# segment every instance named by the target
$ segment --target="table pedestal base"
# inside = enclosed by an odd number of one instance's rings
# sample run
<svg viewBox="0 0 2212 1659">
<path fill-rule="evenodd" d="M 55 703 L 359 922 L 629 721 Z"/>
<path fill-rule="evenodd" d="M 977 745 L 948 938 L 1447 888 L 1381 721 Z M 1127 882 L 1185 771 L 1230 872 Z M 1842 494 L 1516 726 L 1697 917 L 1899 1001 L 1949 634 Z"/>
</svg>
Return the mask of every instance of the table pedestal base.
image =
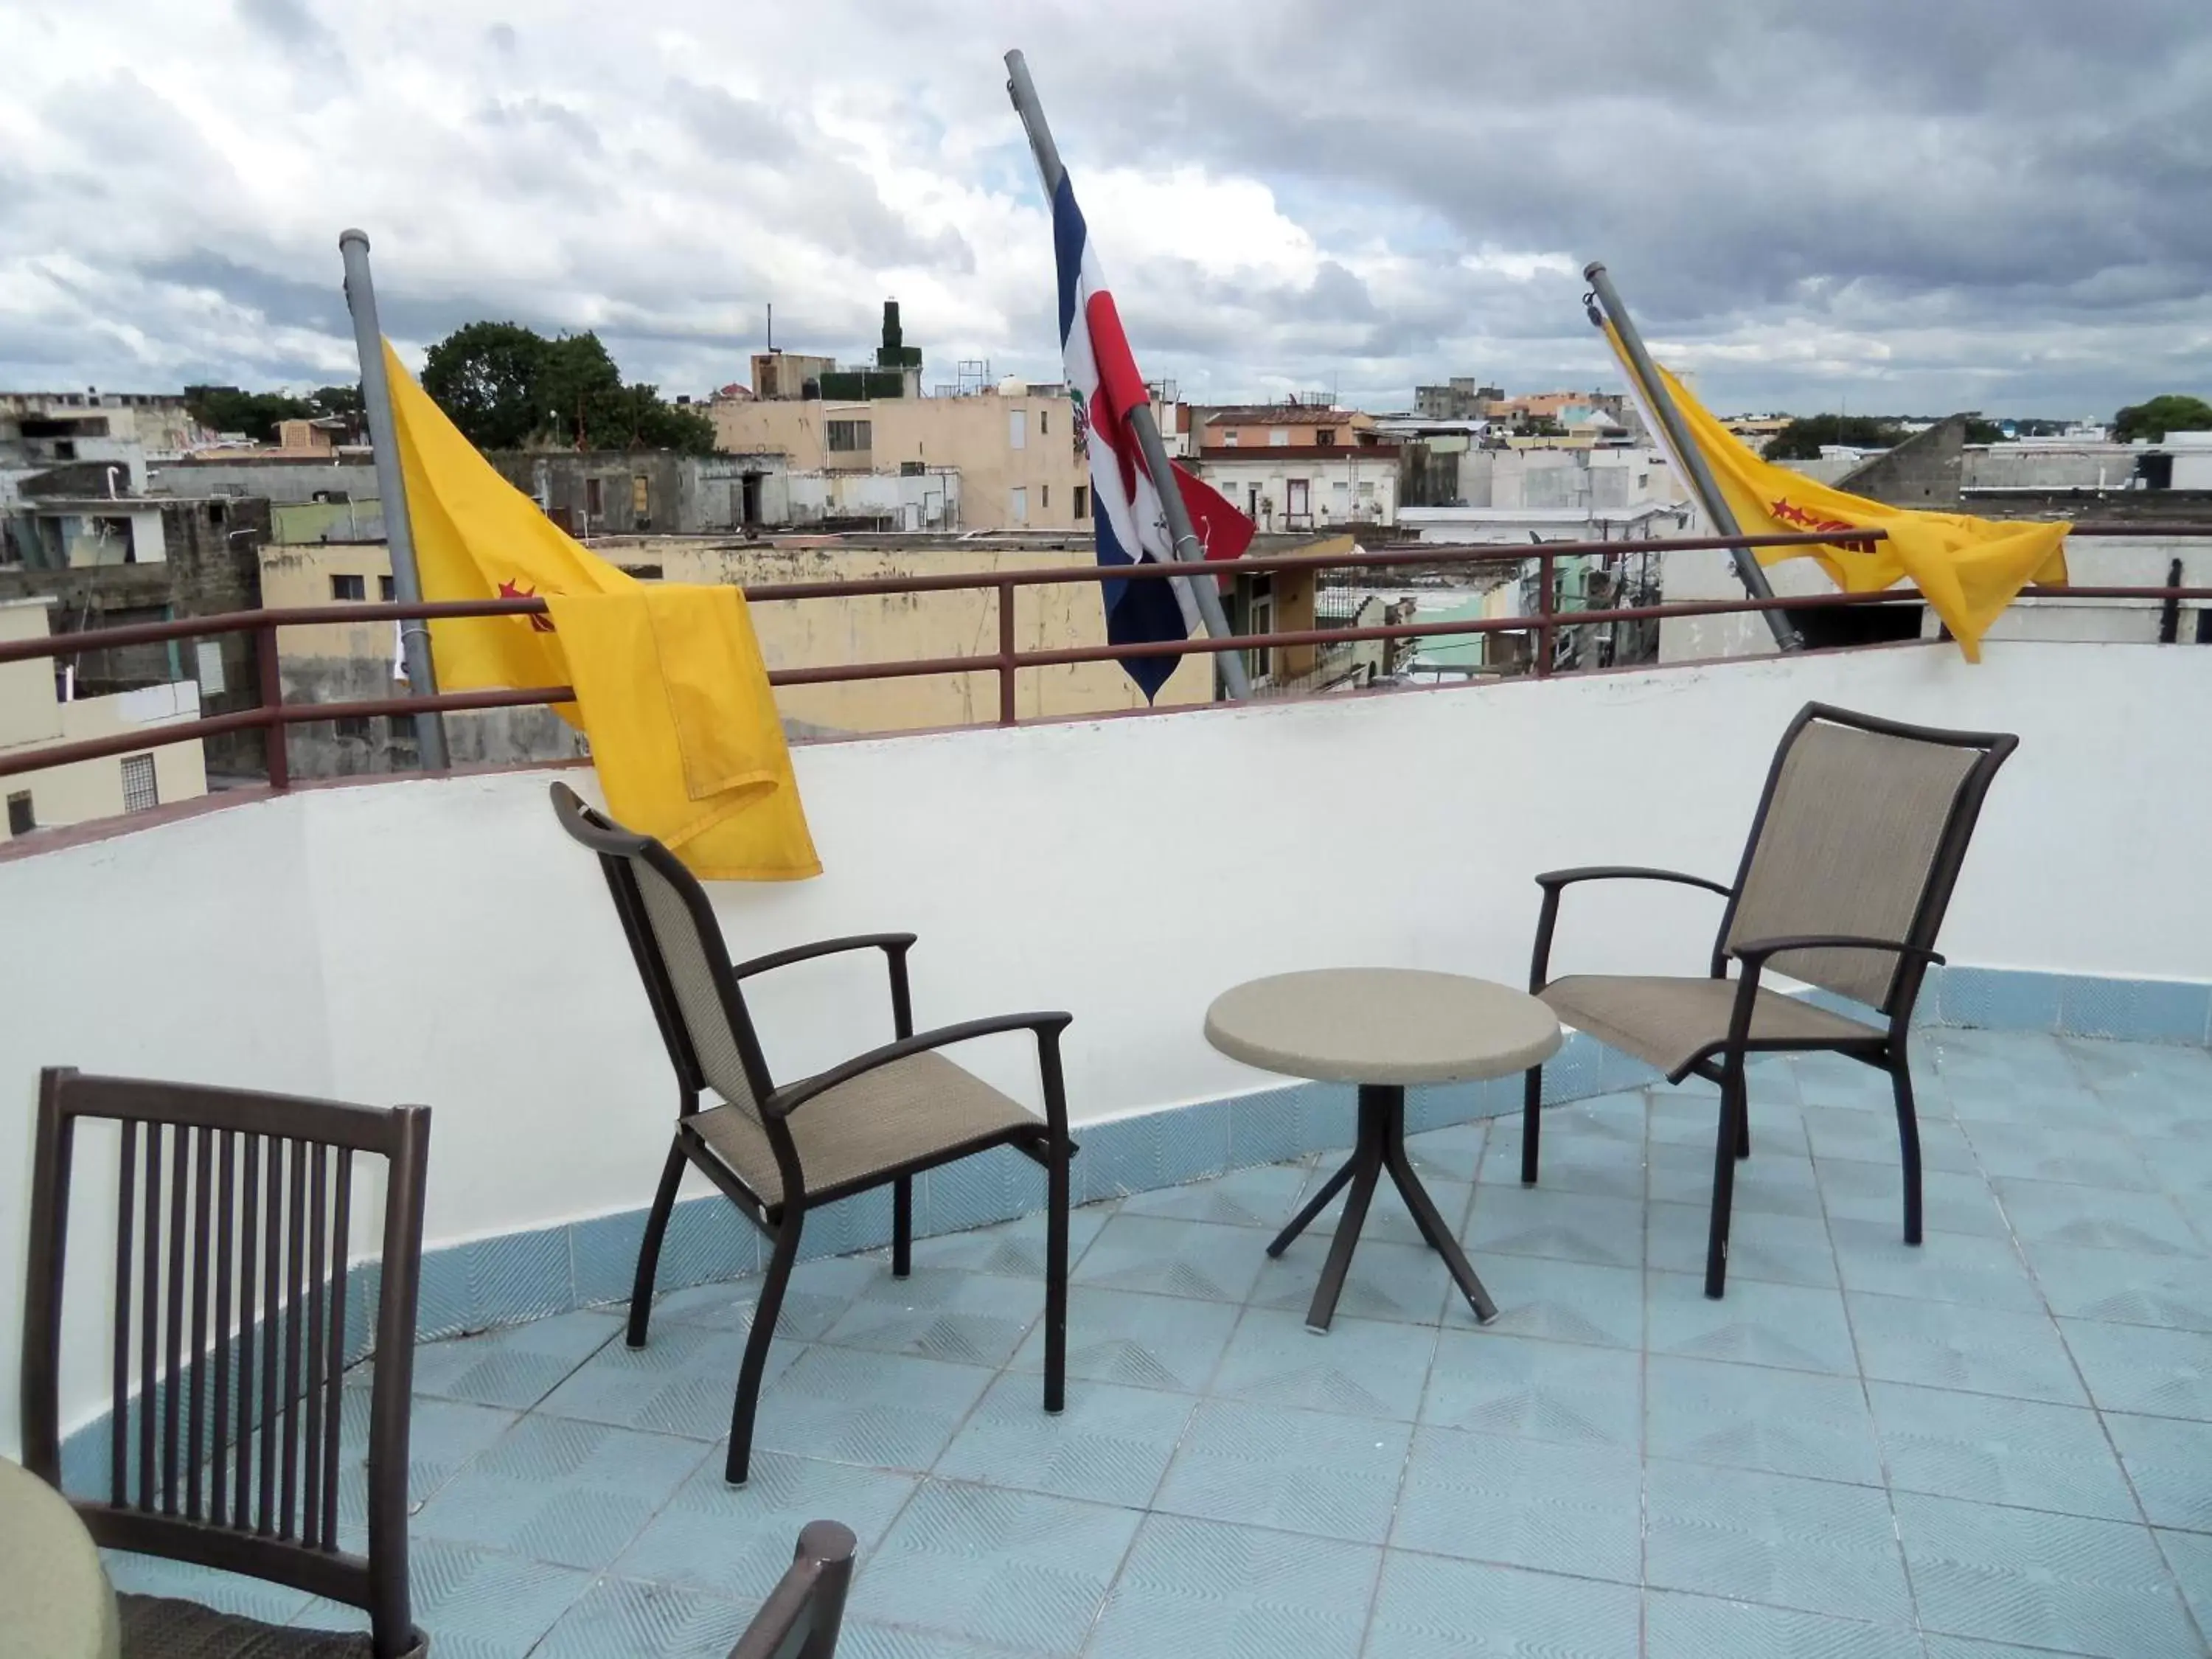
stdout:
<svg viewBox="0 0 2212 1659">
<path fill-rule="evenodd" d="M 1404 1144 L 1405 1089 L 1397 1085 L 1363 1085 L 1359 1086 L 1357 1143 L 1352 1155 L 1267 1248 L 1270 1257 L 1279 1256 L 1342 1189 L 1350 1189 L 1307 1319 L 1309 1329 L 1325 1333 L 1331 1323 L 1369 1205 L 1382 1170 L 1387 1169 L 1425 1241 L 1440 1255 L 1480 1322 L 1494 1320 L 1498 1310 L 1412 1168 Z"/>
</svg>

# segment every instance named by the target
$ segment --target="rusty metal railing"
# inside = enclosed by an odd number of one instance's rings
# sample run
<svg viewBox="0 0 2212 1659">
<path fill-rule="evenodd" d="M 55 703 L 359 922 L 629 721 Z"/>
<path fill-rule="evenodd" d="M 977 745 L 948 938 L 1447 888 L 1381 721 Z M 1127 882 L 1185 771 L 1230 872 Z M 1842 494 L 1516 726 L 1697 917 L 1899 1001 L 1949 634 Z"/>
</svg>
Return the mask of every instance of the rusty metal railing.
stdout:
<svg viewBox="0 0 2212 1659">
<path fill-rule="evenodd" d="M 1779 610 L 1794 611 L 1921 601 L 1917 589 L 1664 603 L 1612 609 L 1557 609 L 1554 575 L 1561 557 L 1825 544 L 1833 538 L 1813 533 L 1493 545 L 1395 544 L 1345 553 L 1263 556 L 1192 565 L 1079 566 L 748 585 L 743 591 L 752 604 L 940 592 L 992 592 L 997 613 L 996 650 L 985 653 L 773 670 L 769 683 L 779 687 L 989 672 L 998 677 L 998 725 L 1018 725 L 1016 688 L 1021 671 L 1053 665 L 1507 632 L 1534 635 L 1530 672 L 1540 678 L 1553 673 L 1553 642 L 1560 629 Z M 1018 648 L 1013 599 L 1018 588 L 1122 580 L 1495 563 L 1518 565 L 1534 560 L 1540 568 L 1535 615 L 1294 630 L 1138 645 L 1100 645 L 1024 651 Z M 0 664 L 246 633 L 255 638 L 259 706 L 99 738 L 0 753 L 0 777 L 242 731 L 263 731 L 270 787 L 283 791 L 291 782 L 283 733 L 287 726 L 343 719 L 542 706 L 574 701 L 574 689 L 565 685 L 293 704 L 283 698 L 276 636 L 286 627 L 545 614 L 543 598 L 448 602 L 343 604 L 223 613 L 0 642 Z M 2033 597 L 2212 601 L 2212 586 L 2103 586 L 2026 589 Z M 2212 525 L 2114 524 L 2076 525 L 2069 534 L 2089 537 L 2212 537 Z"/>
</svg>

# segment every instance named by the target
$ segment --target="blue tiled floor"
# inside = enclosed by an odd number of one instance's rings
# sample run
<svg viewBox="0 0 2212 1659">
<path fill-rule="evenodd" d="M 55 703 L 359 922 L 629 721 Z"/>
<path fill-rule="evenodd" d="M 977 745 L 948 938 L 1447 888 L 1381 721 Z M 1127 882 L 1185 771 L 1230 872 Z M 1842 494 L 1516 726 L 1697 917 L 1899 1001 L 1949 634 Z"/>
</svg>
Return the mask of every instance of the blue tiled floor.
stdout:
<svg viewBox="0 0 2212 1659">
<path fill-rule="evenodd" d="M 1411 1659 L 1510 1653 L 1571 1659 L 1990 1659 L 2203 1655 L 2212 1616 L 2212 1055 L 2198 1050 L 1942 1031 L 1919 1040 L 1928 1242 L 1902 1246 L 1893 1117 L 1881 1079 L 1823 1059 L 1755 1068 L 1753 1160 L 1741 1169 L 1729 1296 L 1700 1293 L 1714 1101 L 1702 1090 L 1617 1094 L 1548 1113 L 1542 1185 L 1522 1189 L 1515 1120 L 1434 1131 L 1414 1152 L 1502 1310 L 1479 1328 L 1397 1204 L 1378 1198 L 1330 1334 L 1303 1326 L 1328 1226 L 1269 1262 L 1261 1247 L 1334 1160 L 1310 1158 L 1085 1207 L 1074 1220 L 1068 1411 L 1040 1411 L 1042 1230 L 1035 1218 L 916 1245 L 915 1276 L 895 1282 L 881 1255 L 803 1264 L 786 1304 L 745 1490 L 720 1479 L 733 1376 L 758 1281 L 705 1284 L 663 1298 L 647 1350 L 627 1350 L 613 1313 L 586 1310 L 421 1351 L 413 1479 L 416 1611 L 444 1655 L 721 1657 L 817 1515 L 851 1525 L 862 1549 L 843 1651 L 857 1659 L 1196 1659 L 1242 1654 Z M 311 1623 L 343 1612 L 252 1582 L 115 1556 L 117 1583 Z"/>
</svg>

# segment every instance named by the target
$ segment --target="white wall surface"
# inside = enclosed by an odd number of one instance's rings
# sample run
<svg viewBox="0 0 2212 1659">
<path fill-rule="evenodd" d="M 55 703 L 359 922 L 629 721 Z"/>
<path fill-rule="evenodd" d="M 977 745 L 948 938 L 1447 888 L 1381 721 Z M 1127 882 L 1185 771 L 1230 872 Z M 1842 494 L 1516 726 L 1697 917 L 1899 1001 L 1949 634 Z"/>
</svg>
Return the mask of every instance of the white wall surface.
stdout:
<svg viewBox="0 0 2212 1659">
<path fill-rule="evenodd" d="M 1776 736 L 1810 697 L 1919 721 L 2019 732 L 2023 745 L 1995 787 L 1942 943 L 1959 963 L 2135 976 L 2212 978 L 2212 884 L 2193 878 L 2212 817 L 2212 769 L 2178 750 L 2176 712 L 2212 699 L 2212 650 L 2000 643 L 1975 668 L 1948 647 L 1917 647 L 802 747 L 796 766 L 827 875 L 809 884 L 719 886 L 714 899 L 737 956 L 841 933 L 913 928 L 917 1019 L 926 1024 L 1025 1007 L 1073 1010 L 1066 1050 L 1073 1112 L 1084 1121 L 1265 1086 L 1269 1079 L 1211 1051 L 1200 1029 L 1210 998 L 1247 976 L 1328 963 L 1409 963 L 1521 981 L 1536 910 L 1535 872 L 1582 862 L 1649 862 L 1730 877 Z M 17 945 L 0 969 L 0 1215 L 21 1217 L 36 1066 L 48 1062 L 434 1107 L 428 1237 L 437 1244 L 644 1205 L 665 1150 L 674 1087 L 596 866 L 560 834 L 544 796 L 552 775 L 591 787 L 583 769 L 315 788 L 0 864 L 0 910 Z M 775 1067 L 793 1076 L 889 1036 L 879 958 L 805 965 L 761 983 L 754 1010 Z M 1555 957 L 1561 970 L 1702 970 L 1715 912 L 1704 895 L 1625 886 L 1570 899 Z M 1032 1098 L 1030 1049 L 1016 1038 L 963 1050 L 977 1070 Z M 0 1332 L 20 1328 L 21 1221 L 0 1229 Z M 14 1367 L 0 1367 L 0 1447 L 15 1431 Z M 72 1422 L 97 1404 L 98 1379 L 71 1376 Z"/>
</svg>

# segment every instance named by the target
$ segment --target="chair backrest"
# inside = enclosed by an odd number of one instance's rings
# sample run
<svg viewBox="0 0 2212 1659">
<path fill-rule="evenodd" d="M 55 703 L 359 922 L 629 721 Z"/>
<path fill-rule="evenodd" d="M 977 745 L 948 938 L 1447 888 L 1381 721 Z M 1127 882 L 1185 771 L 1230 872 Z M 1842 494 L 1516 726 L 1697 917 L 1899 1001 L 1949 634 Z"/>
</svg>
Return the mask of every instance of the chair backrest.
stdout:
<svg viewBox="0 0 2212 1659">
<path fill-rule="evenodd" d="M 48 1069 L 42 1073 L 33 1158 L 21 1393 L 25 1466 L 60 1489 L 59 1389 L 73 1158 L 80 1121 L 106 1119 L 119 1126 L 108 1369 L 111 1384 L 106 1495 L 69 1494 L 98 1543 L 270 1579 L 366 1609 L 379 1659 L 412 1649 L 406 1529 L 410 1404 L 429 1112 L 421 1106 L 379 1110 L 311 1099 Z M 386 1161 L 381 1261 L 349 1273 L 356 1157 Z M 367 1390 L 346 1388 L 345 1369 L 374 1331 Z M 366 1441 L 365 1514 L 351 1474 Z M 365 1521 L 366 1557 L 341 1547 Z"/>
<path fill-rule="evenodd" d="M 556 815 L 567 834 L 597 854 L 634 958 L 690 1111 L 698 1090 L 709 1086 L 724 1100 L 767 1121 L 771 1143 L 782 1141 L 780 1121 L 759 1108 L 774 1086 L 734 975 L 719 924 L 700 884 L 658 840 L 629 830 L 586 805 L 567 786 L 555 782 L 550 790 Z M 800 1189 L 794 1171 L 786 1171 L 787 1190 Z"/>
<path fill-rule="evenodd" d="M 839 1522 L 819 1520 L 807 1523 L 799 1536 L 793 1562 L 729 1653 L 728 1659 L 832 1659 L 839 1638 L 856 1547 L 854 1534 Z"/>
<path fill-rule="evenodd" d="M 1802 710 L 1784 735 L 1769 775 L 1716 947 L 1715 972 L 1720 973 L 1727 948 L 1762 939 L 1817 933 L 1881 938 L 1932 950 L 1984 799 L 1996 772 L 2018 744 L 2015 736 L 1911 726 L 1813 702 Z M 1772 970 L 1875 1006 L 1893 1017 L 1910 1012 L 1925 965 L 1865 949 L 1786 952 L 1769 959 Z"/>
</svg>

